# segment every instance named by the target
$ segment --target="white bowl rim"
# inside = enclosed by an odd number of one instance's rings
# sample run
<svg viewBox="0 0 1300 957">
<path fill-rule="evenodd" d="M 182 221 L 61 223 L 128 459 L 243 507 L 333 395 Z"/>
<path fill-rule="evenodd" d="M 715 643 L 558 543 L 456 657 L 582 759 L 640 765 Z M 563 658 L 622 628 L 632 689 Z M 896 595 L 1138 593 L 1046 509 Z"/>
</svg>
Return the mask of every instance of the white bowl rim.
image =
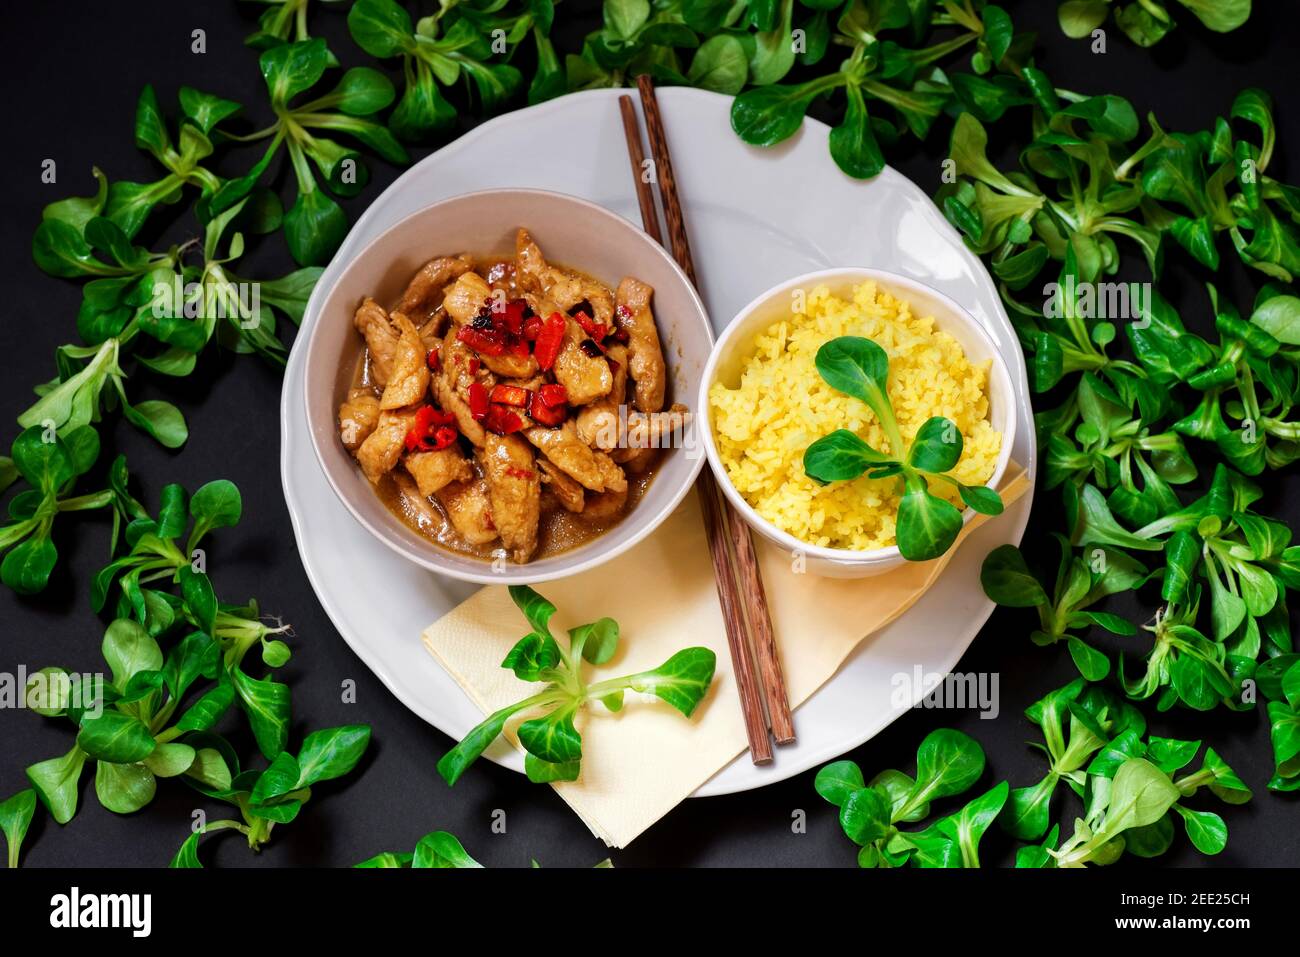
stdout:
<svg viewBox="0 0 1300 957">
<path fill-rule="evenodd" d="M 512 563 L 503 571 L 494 571 L 491 562 L 483 561 L 484 572 L 443 565 L 440 548 L 431 542 L 427 553 L 419 552 L 390 537 L 386 530 L 369 521 L 339 487 L 326 464 L 325 455 L 311 421 L 310 397 L 319 383 L 313 373 L 309 355 L 316 336 L 323 325 L 319 315 L 305 336 L 302 400 L 312 447 L 319 466 L 332 490 L 353 518 L 391 551 L 435 573 L 460 580 L 483 584 L 534 584 L 574 576 L 621 555 L 649 536 L 677 507 L 694 486 L 707 456 L 686 456 L 689 464 L 679 488 L 675 489 L 657 513 L 644 512 L 643 523 L 624 541 L 601 552 L 602 534 L 587 545 L 554 557 L 560 558 L 590 549 L 592 553 L 572 565 L 541 572 L 530 572 L 531 564 L 519 565 Z M 566 201 L 637 232 L 680 280 L 703 323 L 709 342 L 714 338 L 708 312 L 695 287 L 667 250 L 631 221 L 597 203 L 559 191 L 530 188 L 503 187 L 471 191 L 436 201 L 411 212 L 358 249 L 321 299 L 320 315 L 336 290 L 373 247 L 417 217 L 425 216 L 436 208 L 493 194 L 533 194 Z M 699 429 L 699 415 L 691 418 L 688 429 Z M 623 521 L 634 521 L 639 517 L 635 509 Z M 685 445 L 676 452 L 686 452 Z"/>
<path fill-rule="evenodd" d="M 718 336 L 704 370 L 697 403 L 701 422 L 701 437 L 710 467 L 728 499 L 750 523 L 789 550 L 810 558 L 848 566 L 857 566 L 894 563 L 903 559 L 897 545 L 867 550 L 841 549 L 814 545 L 800 540 L 759 515 L 735 487 L 722 464 L 713 438 L 712 411 L 708 396 L 721 356 L 734 342 L 744 321 L 760 306 L 791 289 L 820 282 L 851 280 L 854 276 L 860 281 L 878 279 L 887 284 L 902 286 L 935 298 L 946 304 L 963 325 L 973 330 L 985 343 L 993 360 L 992 367 L 1005 382 L 1005 391 L 1011 405 L 1015 403 L 1014 386 L 1009 369 L 996 343 L 980 321 L 948 295 L 914 278 L 876 267 L 846 266 L 823 269 L 802 274 L 780 283 L 761 293 L 742 308 Z M 988 485 L 994 488 L 1003 477 L 1009 463 L 1017 425 L 1014 410 L 1008 409 L 998 459 Z M 962 524 L 972 521 L 974 510 L 966 507 Z"/>
</svg>

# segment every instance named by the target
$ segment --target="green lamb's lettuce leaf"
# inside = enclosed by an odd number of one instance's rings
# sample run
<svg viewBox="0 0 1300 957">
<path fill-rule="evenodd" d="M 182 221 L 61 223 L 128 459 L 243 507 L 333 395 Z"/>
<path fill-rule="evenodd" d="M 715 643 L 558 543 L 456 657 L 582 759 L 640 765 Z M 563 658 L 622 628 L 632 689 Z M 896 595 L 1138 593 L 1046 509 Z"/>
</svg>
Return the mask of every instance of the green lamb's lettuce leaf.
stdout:
<svg viewBox="0 0 1300 957">
<path fill-rule="evenodd" d="M 842 428 L 815 441 L 804 451 L 804 472 L 816 482 L 852 481 L 864 475 L 875 480 L 897 476 L 898 507 L 896 533 L 899 552 L 909 560 L 923 561 L 938 557 L 952 547 L 964 523 L 958 507 L 933 493 L 930 482 L 947 483 L 956 488 L 963 503 L 979 513 L 997 515 L 1003 510 L 1002 498 L 991 488 L 966 486 L 948 474 L 960 461 L 964 444 L 956 424 L 944 417 L 933 417 L 922 424 L 909 446 L 902 437 L 888 393 L 889 356 L 878 344 L 864 337 L 842 336 L 822 344 L 815 359 L 819 374 L 828 385 L 863 402 L 873 413 L 889 443 L 889 454 L 873 448 L 858 435 Z"/>
<path fill-rule="evenodd" d="M 517 724 L 516 733 L 524 750 L 528 778 L 536 783 L 577 779 L 581 769 L 582 737 L 574 720 L 589 700 L 599 700 L 611 710 L 621 709 L 625 692 L 632 691 L 656 696 L 690 718 L 711 687 L 717 659 L 712 649 L 690 647 L 676 653 L 656 669 L 588 684 L 583 675 L 583 663 L 604 664 L 614 656 L 620 639 L 618 623 L 608 617 L 569 630 L 568 651 L 562 650 L 549 629 L 558 609 L 537 592 L 525 586 L 511 586 L 510 595 L 533 630 L 514 646 L 502 664 L 520 679 L 545 683 L 542 691 L 489 715 L 438 762 L 438 771 L 451 786 L 503 732 L 514 716 L 542 712 Z"/>
</svg>

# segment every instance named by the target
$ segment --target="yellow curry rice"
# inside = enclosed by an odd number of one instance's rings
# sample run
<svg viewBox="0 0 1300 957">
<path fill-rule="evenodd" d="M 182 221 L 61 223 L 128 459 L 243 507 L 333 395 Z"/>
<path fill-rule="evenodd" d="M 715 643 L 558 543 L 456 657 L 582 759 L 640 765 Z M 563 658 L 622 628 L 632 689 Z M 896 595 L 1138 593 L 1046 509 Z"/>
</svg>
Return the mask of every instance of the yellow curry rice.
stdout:
<svg viewBox="0 0 1300 957">
<path fill-rule="evenodd" d="M 862 550 L 893 546 L 898 503 L 897 479 L 859 479 L 820 486 L 803 473 L 803 453 L 813 441 L 841 427 L 852 431 L 881 452 L 894 454 L 872 411 L 861 401 L 838 392 L 823 381 L 815 366 L 815 354 L 824 343 L 839 336 L 860 336 L 874 340 L 889 356 L 888 391 L 904 441 L 911 442 L 923 422 L 936 415 L 953 420 L 963 436 L 963 453 L 952 475 L 967 485 L 982 485 L 991 478 L 1001 448 L 1001 434 L 988 422 L 987 376 L 990 362 L 970 363 L 955 338 L 935 328 L 933 317 L 913 317 L 908 303 L 869 281 L 854 287 L 852 302 L 833 295 L 822 285 L 808 293 L 803 309 L 773 324 L 756 337 L 736 390 L 715 382 L 709 393 L 716 447 L 733 485 L 761 516 L 798 539 L 816 546 Z M 963 508 L 955 489 L 947 483 L 931 482 L 932 491 Z"/>
</svg>

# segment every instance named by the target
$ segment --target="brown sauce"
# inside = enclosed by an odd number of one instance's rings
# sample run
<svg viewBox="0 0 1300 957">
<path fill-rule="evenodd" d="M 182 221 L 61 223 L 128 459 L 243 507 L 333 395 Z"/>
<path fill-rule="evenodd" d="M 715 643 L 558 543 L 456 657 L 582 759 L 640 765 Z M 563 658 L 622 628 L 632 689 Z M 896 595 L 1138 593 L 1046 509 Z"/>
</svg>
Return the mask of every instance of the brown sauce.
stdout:
<svg viewBox="0 0 1300 957">
<path fill-rule="evenodd" d="M 599 520 L 587 519 L 580 513 L 572 513 L 562 507 L 543 487 L 537 546 L 532 561 L 561 554 L 586 544 L 615 527 L 626 518 L 647 491 L 655 475 L 659 462 L 655 461 L 650 468 L 639 474 L 628 474 L 628 499 L 625 508 L 615 516 Z M 490 562 L 502 547 L 500 540 L 480 545 L 468 543 L 455 531 L 436 499 L 426 499 L 439 519 L 431 523 L 411 504 L 390 472 L 376 488 L 376 493 L 387 508 L 413 530 L 440 547 L 456 553 Z M 475 472 L 479 475 L 479 466 L 474 462 Z"/>
</svg>

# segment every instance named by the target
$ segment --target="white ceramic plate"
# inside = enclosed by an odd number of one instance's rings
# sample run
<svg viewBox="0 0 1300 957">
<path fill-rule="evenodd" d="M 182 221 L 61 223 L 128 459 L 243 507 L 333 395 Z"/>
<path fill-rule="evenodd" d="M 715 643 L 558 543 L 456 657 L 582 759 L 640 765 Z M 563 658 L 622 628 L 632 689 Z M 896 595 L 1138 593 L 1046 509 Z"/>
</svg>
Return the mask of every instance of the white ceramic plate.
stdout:
<svg viewBox="0 0 1300 957">
<path fill-rule="evenodd" d="M 770 151 L 744 145 L 730 129 L 728 96 L 667 87 L 659 95 L 705 302 L 717 331 L 762 290 L 798 274 L 839 266 L 872 266 L 916 277 L 966 306 L 989 330 L 1011 370 L 1019 402 L 1014 458 L 1035 473 L 1034 428 L 1024 361 L 990 276 L 922 191 L 892 168 L 867 183 L 844 176 L 828 157 L 826 125 L 808 119 L 791 140 Z M 301 397 L 304 351 L 295 347 L 287 365 L 282 402 L 282 480 L 301 558 L 319 600 L 345 640 L 395 695 L 415 713 L 453 737 L 460 738 L 483 716 L 420 644 L 420 632 L 479 586 L 439 577 L 393 554 L 360 527 L 333 494 L 311 448 Z M 575 94 L 490 121 L 412 167 L 376 200 L 356 224 L 319 283 L 307 307 L 303 330 L 316 321 L 324 293 L 358 249 L 411 211 L 457 194 L 490 188 L 529 187 L 574 194 L 640 222 L 615 89 Z M 744 754 L 698 789 L 698 797 L 751 789 L 789 777 L 865 742 L 907 709 L 891 702 L 891 677 L 915 669 L 944 675 L 954 667 L 993 609 L 977 580 L 983 556 L 999 543 L 1018 543 L 1029 518 L 1029 494 L 968 539 L 937 584 L 906 614 L 867 641 L 831 681 L 795 713 L 798 744 L 778 749 L 773 764 L 756 768 Z M 499 742 L 487 756 L 522 771 L 522 758 Z"/>
</svg>

